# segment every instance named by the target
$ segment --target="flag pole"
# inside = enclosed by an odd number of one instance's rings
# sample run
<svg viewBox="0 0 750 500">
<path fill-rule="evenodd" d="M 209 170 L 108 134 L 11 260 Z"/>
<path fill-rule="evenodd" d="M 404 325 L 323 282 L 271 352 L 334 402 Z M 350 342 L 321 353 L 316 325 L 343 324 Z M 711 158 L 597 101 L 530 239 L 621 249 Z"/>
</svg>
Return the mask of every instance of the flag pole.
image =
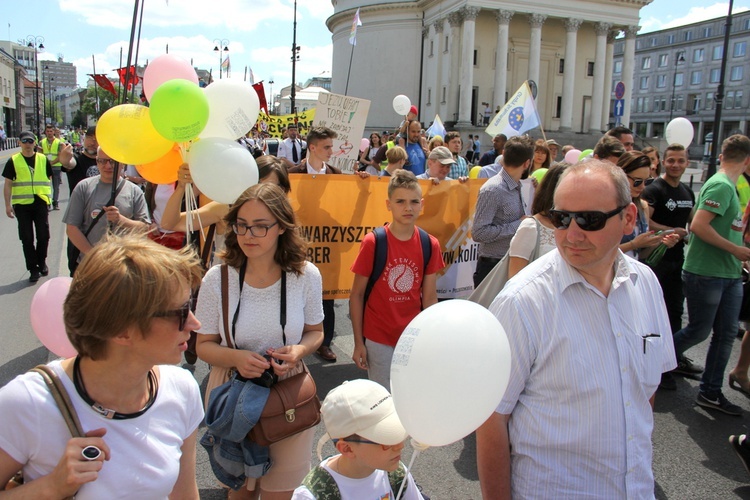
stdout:
<svg viewBox="0 0 750 500">
<path fill-rule="evenodd" d="M 344 95 L 347 95 L 349 82 L 353 58 L 353 54 L 355 46 L 356 45 L 352 45 L 351 48 L 350 58 L 347 75 L 345 90 Z"/>
<path fill-rule="evenodd" d="M 138 77 L 137 76 L 137 69 L 139 52 L 141 32 L 142 27 L 143 13 L 144 11 L 143 4 L 146 0 L 141 0 L 142 2 L 138 24 L 138 33 L 136 41 L 135 59 L 133 65 L 134 76 Z M 133 101 L 135 100 L 134 96 L 135 90 L 135 84 L 133 84 L 130 100 Z M 128 67 L 128 72 L 130 71 Z"/>
<path fill-rule="evenodd" d="M 95 82 L 94 88 L 95 94 L 95 117 L 98 121 L 99 115 L 99 109 L 100 105 L 99 103 L 98 88 L 97 90 L 98 85 L 96 82 L 96 77 L 97 76 L 94 76 Z M 92 56 L 92 61 L 93 73 L 96 75 L 95 62 L 95 58 L 93 53 Z"/>
</svg>

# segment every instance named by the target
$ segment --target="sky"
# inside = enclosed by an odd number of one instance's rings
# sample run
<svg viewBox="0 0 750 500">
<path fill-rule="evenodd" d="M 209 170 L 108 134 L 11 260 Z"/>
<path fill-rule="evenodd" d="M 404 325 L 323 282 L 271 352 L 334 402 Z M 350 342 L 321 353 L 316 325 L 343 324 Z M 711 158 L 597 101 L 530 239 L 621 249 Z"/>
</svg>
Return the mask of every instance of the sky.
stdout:
<svg viewBox="0 0 750 500">
<path fill-rule="evenodd" d="M 164 53 L 169 45 L 169 53 L 193 60 L 194 66 L 218 72 L 219 56 L 214 50 L 216 40 L 227 39 L 233 78 L 243 78 L 245 65 L 252 70 L 256 82 L 263 80 L 269 93 L 268 81 L 274 80 L 274 93 L 291 83 L 291 50 L 293 31 L 293 0 L 146 0 L 138 59 L 141 64 Z M 0 15 L 0 39 L 19 40 L 31 35 L 44 37 L 45 51 L 39 55 L 39 59 L 57 59 L 59 55 L 78 67 L 78 84 L 84 87 L 92 70 L 92 54 L 95 58 L 97 72 L 115 76 L 113 70 L 119 66 L 120 48 L 126 59 L 133 12 L 133 0 L 25 0 L 22 8 L 18 0 L 0 0 L 5 7 Z M 331 34 L 324 23 L 333 13 L 332 0 L 299 0 L 297 10 L 297 43 L 300 48 L 296 78 L 298 83 L 303 83 L 309 78 L 331 70 L 332 49 Z M 728 3 L 709 0 L 681 0 L 677 9 L 675 0 L 655 0 L 641 10 L 641 33 L 682 25 L 727 15 Z M 734 12 L 750 9 L 750 0 L 735 0 Z M 7 9 L 12 2 L 19 8 Z M 361 22 L 367 23 L 366 13 Z"/>
</svg>

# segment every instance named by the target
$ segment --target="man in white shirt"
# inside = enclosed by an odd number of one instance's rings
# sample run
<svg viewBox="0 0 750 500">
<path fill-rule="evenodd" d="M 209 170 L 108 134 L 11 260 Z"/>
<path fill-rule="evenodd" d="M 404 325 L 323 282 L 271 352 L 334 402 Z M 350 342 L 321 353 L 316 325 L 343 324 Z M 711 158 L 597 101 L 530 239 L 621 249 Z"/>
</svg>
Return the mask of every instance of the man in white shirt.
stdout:
<svg viewBox="0 0 750 500">
<path fill-rule="evenodd" d="M 299 165 L 303 157 L 303 152 L 307 147 L 307 143 L 299 138 L 296 124 L 290 124 L 287 130 L 288 137 L 279 143 L 277 153 L 277 157 L 283 159 L 288 169 L 292 168 Z"/>
<path fill-rule="evenodd" d="M 509 339 L 513 360 L 509 385 L 495 413 L 477 431 L 477 453 L 479 476 L 484 498 L 653 498 L 652 441 L 654 396 L 662 373 L 676 367 L 671 331 L 659 283 L 650 268 L 622 254 L 618 247 L 622 235 L 632 232 L 636 219 L 636 206 L 632 203 L 628 180 L 622 170 L 606 162 L 594 160 L 568 168 L 559 181 L 549 216 L 555 228 L 556 249 L 530 264 L 510 281 L 489 308 L 502 323 Z"/>
</svg>

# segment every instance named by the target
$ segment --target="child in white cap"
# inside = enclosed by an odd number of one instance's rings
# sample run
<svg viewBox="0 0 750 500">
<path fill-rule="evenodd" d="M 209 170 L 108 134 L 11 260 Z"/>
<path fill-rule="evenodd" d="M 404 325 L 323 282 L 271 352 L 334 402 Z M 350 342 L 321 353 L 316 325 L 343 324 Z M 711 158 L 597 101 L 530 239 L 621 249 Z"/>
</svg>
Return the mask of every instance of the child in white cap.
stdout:
<svg viewBox="0 0 750 500">
<path fill-rule="evenodd" d="M 403 481 L 407 481 L 401 498 L 405 500 L 423 500 L 423 496 L 400 460 L 405 440 L 408 436 L 396 413 L 391 394 L 378 383 L 368 380 L 359 379 L 346 382 L 330 391 L 322 404 L 321 413 L 327 432 L 320 441 L 318 447 L 319 459 L 323 445 L 330 437 L 340 454 L 325 459 L 306 476 L 301 486 L 294 491 L 293 500 L 304 499 L 351 499 L 376 498 L 394 500 Z"/>
</svg>

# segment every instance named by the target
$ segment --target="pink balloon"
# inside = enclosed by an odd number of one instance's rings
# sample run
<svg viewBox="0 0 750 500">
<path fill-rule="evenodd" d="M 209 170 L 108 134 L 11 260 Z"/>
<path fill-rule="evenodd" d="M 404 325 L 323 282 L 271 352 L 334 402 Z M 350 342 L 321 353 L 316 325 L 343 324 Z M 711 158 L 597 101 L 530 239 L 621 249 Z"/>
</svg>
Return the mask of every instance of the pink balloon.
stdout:
<svg viewBox="0 0 750 500">
<path fill-rule="evenodd" d="M 46 348 L 58 356 L 65 358 L 74 356 L 78 354 L 68 339 L 63 320 L 63 304 L 69 290 L 73 278 L 67 277 L 55 277 L 42 284 L 36 292 L 31 302 L 30 313 L 31 325 L 38 338 Z"/>
<path fill-rule="evenodd" d="M 360 152 L 363 152 L 369 148 L 370 144 L 370 142 L 368 138 L 362 138 L 360 144 Z"/>
<path fill-rule="evenodd" d="M 581 155 L 581 151 L 576 149 L 574 149 L 567 152 L 564 159 L 566 163 L 568 163 L 572 165 L 577 164 L 579 161 L 579 156 Z"/>
<path fill-rule="evenodd" d="M 149 63 L 144 73 L 143 80 L 143 87 L 146 98 L 150 101 L 153 94 L 160 85 L 165 82 L 174 79 L 183 79 L 191 81 L 197 85 L 199 81 L 197 74 L 188 61 L 174 55 L 165 54 L 158 57 Z"/>
</svg>

